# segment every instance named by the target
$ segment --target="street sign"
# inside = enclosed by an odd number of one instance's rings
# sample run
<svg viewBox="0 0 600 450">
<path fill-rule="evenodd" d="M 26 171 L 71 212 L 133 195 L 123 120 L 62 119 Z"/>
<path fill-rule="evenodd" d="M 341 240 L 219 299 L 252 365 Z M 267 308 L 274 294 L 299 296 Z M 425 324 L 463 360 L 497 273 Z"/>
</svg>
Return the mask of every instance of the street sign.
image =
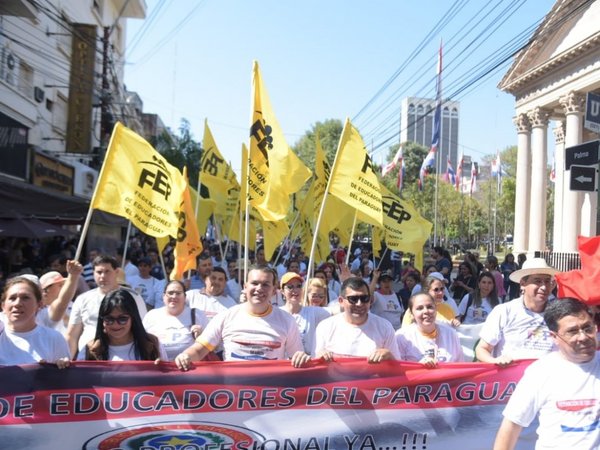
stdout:
<svg viewBox="0 0 600 450">
<path fill-rule="evenodd" d="M 572 165 L 570 172 L 570 191 L 577 191 L 592 192 L 596 191 L 596 186 L 597 170 L 595 167 Z"/>
<path fill-rule="evenodd" d="M 573 164 L 584 166 L 589 166 L 596 165 L 599 161 L 599 152 L 600 140 L 596 140 L 569 147 L 565 149 L 565 169 L 569 170 Z"/>
<path fill-rule="evenodd" d="M 589 92 L 587 95 L 586 102 L 586 111 L 584 125 L 585 128 L 593 132 L 600 133 L 600 95 Z"/>
</svg>

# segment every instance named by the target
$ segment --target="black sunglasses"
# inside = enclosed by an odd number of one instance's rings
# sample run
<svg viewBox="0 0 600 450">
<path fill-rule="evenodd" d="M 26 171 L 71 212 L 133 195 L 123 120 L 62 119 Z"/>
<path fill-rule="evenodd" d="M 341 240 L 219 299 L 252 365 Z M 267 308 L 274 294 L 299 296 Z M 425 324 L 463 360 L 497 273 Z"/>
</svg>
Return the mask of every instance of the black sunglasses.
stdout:
<svg viewBox="0 0 600 450">
<path fill-rule="evenodd" d="M 360 300 L 362 304 L 369 303 L 370 301 L 370 295 L 349 295 L 343 298 L 345 298 L 349 302 L 354 305 L 356 305 Z"/>
<path fill-rule="evenodd" d="M 104 316 L 102 319 L 103 323 L 107 325 L 112 325 L 116 322 L 119 325 L 125 325 L 130 320 L 130 316 L 128 315 L 123 315 L 116 317 L 117 318 L 110 316 Z"/>
</svg>

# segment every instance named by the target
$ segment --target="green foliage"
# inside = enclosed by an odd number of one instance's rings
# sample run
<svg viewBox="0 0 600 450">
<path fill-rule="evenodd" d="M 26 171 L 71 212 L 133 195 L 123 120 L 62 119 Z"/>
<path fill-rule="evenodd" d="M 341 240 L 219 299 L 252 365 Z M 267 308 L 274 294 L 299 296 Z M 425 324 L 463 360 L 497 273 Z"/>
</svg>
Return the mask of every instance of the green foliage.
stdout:
<svg viewBox="0 0 600 450">
<path fill-rule="evenodd" d="M 179 130 L 179 135 L 171 135 L 168 131 L 164 131 L 154 142 L 150 142 L 156 150 L 164 156 L 170 164 L 178 168 L 182 171 L 184 166 L 187 166 L 189 181 L 191 186 L 195 188 L 197 186 L 200 167 L 200 160 L 202 152 L 201 144 L 193 139 L 190 124 L 188 120 L 182 118 Z"/>
<path fill-rule="evenodd" d="M 330 164 L 332 164 L 343 129 L 343 123 L 337 119 L 328 119 L 323 122 L 318 122 L 311 127 L 304 136 L 300 138 L 292 148 L 294 152 L 304 163 L 308 167 L 312 170 L 315 166 L 315 162 L 316 134 L 318 133 L 321 146 L 326 154 Z"/>
</svg>

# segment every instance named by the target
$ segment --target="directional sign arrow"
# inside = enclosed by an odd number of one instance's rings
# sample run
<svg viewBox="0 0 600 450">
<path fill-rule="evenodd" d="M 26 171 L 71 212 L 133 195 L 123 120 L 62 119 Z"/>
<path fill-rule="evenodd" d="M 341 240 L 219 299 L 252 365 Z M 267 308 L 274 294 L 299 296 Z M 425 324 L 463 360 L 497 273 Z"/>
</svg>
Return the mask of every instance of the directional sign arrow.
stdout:
<svg viewBox="0 0 600 450">
<path fill-rule="evenodd" d="M 574 179 L 580 183 L 592 182 L 593 179 L 590 177 L 586 177 L 582 175 L 579 176 Z"/>
</svg>

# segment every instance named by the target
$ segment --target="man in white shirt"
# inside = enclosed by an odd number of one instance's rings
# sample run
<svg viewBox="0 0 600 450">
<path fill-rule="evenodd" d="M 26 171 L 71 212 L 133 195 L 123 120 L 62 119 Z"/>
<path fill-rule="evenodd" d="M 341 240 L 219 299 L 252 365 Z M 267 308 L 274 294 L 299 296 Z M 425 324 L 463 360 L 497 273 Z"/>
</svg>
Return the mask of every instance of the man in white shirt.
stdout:
<svg viewBox="0 0 600 450">
<path fill-rule="evenodd" d="M 127 283 L 136 293 L 142 297 L 148 309 L 158 308 L 163 306 L 162 293 L 164 286 L 164 281 L 158 280 L 150 274 L 152 267 L 152 260 L 148 257 L 144 257 L 139 260 L 138 265 L 139 275 L 135 276 L 131 276 L 126 278 Z"/>
<path fill-rule="evenodd" d="M 237 304 L 236 300 L 225 294 L 225 290 L 227 279 L 225 270 L 220 267 L 214 267 L 211 273 L 206 279 L 206 286 L 203 290 L 197 289 L 187 291 L 186 295 L 186 299 L 190 307 L 203 311 L 207 318 L 210 320 L 217 314 L 226 310 Z"/>
<path fill-rule="evenodd" d="M 371 300 L 368 284 L 360 277 L 350 277 L 342 283 L 339 301 L 342 312 L 320 322 L 316 330 L 316 344 L 315 353 L 317 358 L 322 358 L 326 361 L 330 361 L 336 357 L 346 357 L 350 356 L 365 357 L 369 363 L 378 363 L 385 360 L 399 360 L 400 356 L 394 330 L 390 322 L 369 312 Z"/>
<path fill-rule="evenodd" d="M 207 326 L 195 343 L 175 358 L 176 366 L 182 370 L 188 370 L 193 366 L 192 361 L 202 360 L 209 352 L 222 345 L 224 350 L 223 357 L 225 361 L 237 360 L 242 361 L 283 359 L 290 358 L 294 367 L 300 367 L 309 361 L 310 357 L 304 352 L 298 328 L 294 318 L 288 313 L 271 305 L 270 300 L 276 288 L 276 276 L 274 270 L 266 266 L 255 266 L 249 270 L 244 288 L 245 302 L 235 306 L 217 315 Z"/>
<path fill-rule="evenodd" d="M 510 364 L 513 360 L 520 359 L 538 358 L 554 350 L 555 345 L 543 316 L 545 310 L 548 303 L 548 298 L 554 287 L 554 276 L 558 271 L 548 265 L 543 258 L 534 258 L 526 260 L 521 269 L 511 273 L 510 277 L 512 281 L 520 283 L 522 293 L 521 297 L 494 307 L 488 316 L 480 331 L 480 340 L 475 350 L 477 359 L 482 362 L 492 363 L 502 366 Z"/>
<path fill-rule="evenodd" d="M 494 450 L 510 450 L 514 449 L 521 430 L 532 422 L 539 413 L 538 440 L 535 449 L 565 449 L 590 450 L 600 448 L 600 434 L 598 422 L 600 415 L 600 355 L 597 351 L 597 327 L 594 322 L 591 310 L 583 303 L 574 299 L 557 299 L 545 309 L 544 317 L 558 350 L 543 357 L 531 364 L 525 371 L 503 412 L 504 418 L 496 437 Z"/>
<path fill-rule="evenodd" d="M 84 347 L 86 344 L 94 338 L 97 326 L 99 310 L 102 300 L 106 294 L 120 287 L 117 281 L 117 274 L 116 269 L 119 267 L 116 259 L 109 256 L 101 255 L 93 261 L 94 273 L 94 278 L 98 287 L 78 296 L 75 300 L 72 308 L 66 335 L 71 357 L 75 357 Z M 136 301 L 136 303 L 142 319 L 146 313 L 146 307 L 142 298 L 133 291 L 132 295 Z"/>
</svg>

